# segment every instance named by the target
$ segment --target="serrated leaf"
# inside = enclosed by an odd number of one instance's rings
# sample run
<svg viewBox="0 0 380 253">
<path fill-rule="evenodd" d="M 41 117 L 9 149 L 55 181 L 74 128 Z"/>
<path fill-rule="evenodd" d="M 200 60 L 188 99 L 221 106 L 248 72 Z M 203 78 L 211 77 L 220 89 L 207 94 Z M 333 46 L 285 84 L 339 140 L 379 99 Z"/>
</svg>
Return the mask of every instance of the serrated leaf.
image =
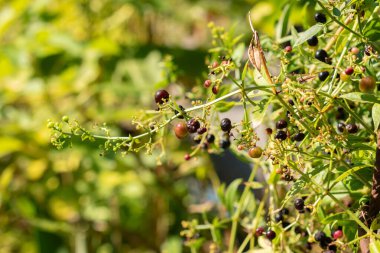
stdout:
<svg viewBox="0 0 380 253">
<path fill-rule="evenodd" d="M 370 253 L 380 253 L 380 241 L 378 240 L 372 240 L 369 246 L 370 250 Z"/>
<path fill-rule="evenodd" d="M 377 104 L 377 103 L 373 105 L 372 110 L 372 117 L 374 125 L 374 129 L 375 131 L 379 128 L 380 122 L 380 104 Z"/>
<path fill-rule="evenodd" d="M 315 24 L 315 25 L 311 27 L 307 30 L 304 32 L 300 33 L 298 38 L 297 38 L 295 42 L 294 47 L 299 45 L 307 41 L 308 39 L 317 34 L 323 29 L 323 25 L 319 24 Z"/>
<path fill-rule="evenodd" d="M 353 93 L 349 93 L 341 95 L 340 98 L 342 98 L 350 100 L 355 102 L 370 103 L 380 103 L 380 97 L 373 94 L 370 94 L 358 92 L 351 92 Z"/>
</svg>

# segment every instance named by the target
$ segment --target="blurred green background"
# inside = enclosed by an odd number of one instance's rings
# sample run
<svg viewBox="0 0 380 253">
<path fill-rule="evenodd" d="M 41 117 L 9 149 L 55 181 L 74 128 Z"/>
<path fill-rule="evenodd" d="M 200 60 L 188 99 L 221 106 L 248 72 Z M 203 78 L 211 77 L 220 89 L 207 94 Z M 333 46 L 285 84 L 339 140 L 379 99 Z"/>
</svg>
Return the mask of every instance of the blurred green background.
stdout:
<svg viewBox="0 0 380 253">
<path fill-rule="evenodd" d="M 189 186 L 195 178 L 206 180 L 210 162 L 200 159 L 197 164 L 182 165 L 183 153 L 175 141 L 168 152 L 168 159 L 157 165 L 156 154 L 149 156 L 142 154 L 125 156 L 108 154 L 100 157 L 98 146 L 78 142 L 71 148 L 57 151 L 50 143 L 50 133 L 46 126 L 48 119 L 59 120 L 64 114 L 83 123 L 109 123 L 117 134 L 125 135 L 134 131 L 129 121 L 141 108 L 154 109 L 153 96 L 155 90 L 170 84 L 188 88 L 201 83 L 207 69 L 206 58 L 211 39 L 207 24 L 211 21 L 227 28 L 235 25 L 236 34 L 245 33 L 244 41 L 250 41 L 250 31 L 246 17 L 249 10 L 253 7 L 253 21 L 258 29 L 273 36 L 275 20 L 281 13 L 282 6 L 279 1 L 227 0 L 40 0 L 15 0 L 0 2 L 0 242 L 0 252 L 41 252 L 46 253 L 63 252 L 182 252 L 182 241 L 179 235 L 181 220 L 189 218 L 188 205 L 199 201 L 198 196 L 189 193 Z M 303 18 L 298 14 L 295 18 Z"/>
</svg>

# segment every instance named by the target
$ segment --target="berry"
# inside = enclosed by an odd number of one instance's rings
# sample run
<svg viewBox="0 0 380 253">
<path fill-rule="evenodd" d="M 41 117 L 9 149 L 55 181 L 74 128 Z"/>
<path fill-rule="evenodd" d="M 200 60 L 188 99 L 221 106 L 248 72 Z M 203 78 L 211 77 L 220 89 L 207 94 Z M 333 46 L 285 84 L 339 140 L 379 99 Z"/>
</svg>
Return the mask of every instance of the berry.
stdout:
<svg viewBox="0 0 380 253">
<path fill-rule="evenodd" d="M 205 80 L 204 85 L 205 88 L 209 88 L 210 87 L 212 83 L 211 80 L 207 79 L 209 80 Z"/>
<path fill-rule="evenodd" d="M 220 141 L 220 147 L 224 149 L 225 149 L 229 148 L 231 144 L 229 139 L 224 139 Z"/>
<path fill-rule="evenodd" d="M 183 113 L 184 115 L 185 113 L 185 108 L 181 105 L 179 105 L 179 107 L 181 111 L 181 115 L 178 116 L 179 119 L 184 119 Z M 174 110 L 175 115 L 177 115 L 179 112 L 176 110 Z"/>
<path fill-rule="evenodd" d="M 212 134 L 208 134 L 206 137 L 207 142 L 209 143 L 213 143 L 215 139 L 215 136 Z"/>
<path fill-rule="evenodd" d="M 346 125 L 346 129 L 348 133 L 357 133 L 358 131 L 359 130 L 357 125 L 353 123 L 352 124 L 348 124 Z"/>
<path fill-rule="evenodd" d="M 350 50 L 352 54 L 356 55 L 359 54 L 360 50 L 358 49 L 360 48 L 355 47 L 351 48 L 351 50 Z"/>
<path fill-rule="evenodd" d="M 155 102 L 161 104 L 162 104 L 169 99 L 169 93 L 165 90 L 158 90 L 155 94 Z"/>
<path fill-rule="evenodd" d="M 338 107 L 337 113 L 336 115 L 336 119 L 339 120 L 345 120 L 347 116 L 343 108 L 342 107 Z"/>
<path fill-rule="evenodd" d="M 286 132 L 285 132 L 281 130 L 277 132 L 275 136 L 275 139 L 278 139 L 283 141 L 284 140 L 288 137 L 287 136 Z"/>
<path fill-rule="evenodd" d="M 304 209 L 304 200 L 302 199 L 297 199 L 294 201 L 294 205 L 295 209 L 299 210 L 299 211 Z"/>
<path fill-rule="evenodd" d="M 185 154 L 184 159 L 187 161 L 191 159 L 191 156 L 189 154 Z"/>
<path fill-rule="evenodd" d="M 374 89 L 376 85 L 376 81 L 373 77 L 369 76 L 362 78 L 359 83 L 359 90 L 362 92 L 372 92 Z"/>
<path fill-rule="evenodd" d="M 284 50 L 286 53 L 290 53 L 292 51 L 292 47 L 288 45 L 288 46 L 285 47 Z"/>
<path fill-rule="evenodd" d="M 338 122 L 337 128 L 339 132 L 344 132 L 344 131 L 346 127 L 344 123 L 340 122 L 339 124 Z"/>
<path fill-rule="evenodd" d="M 264 228 L 262 227 L 258 227 L 255 232 L 255 234 L 257 237 L 261 236 L 264 232 Z"/>
<path fill-rule="evenodd" d="M 369 56 L 373 53 L 373 49 L 372 46 L 366 45 L 365 47 L 365 51 L 364 51 L 367 56 Z"/>
<path fill-rule="evenodd" d="M 261 157 L 263 150 L 259 147 L 253 147 L 249 149 L 248 153 L 251 158 L 257 158 Z"/>
<path fill-rule="evenodd" d="M 276 127 L 278 129 L 282 129 L 287 127 L 287 123 L 286 120 L 282 119 L 278 121 L 277 120 Z"/>
<path fill-rule="evenodd" d="M 231 120 L 227 118 L 225 118 L 221 120 L 220 126 L 222 130 L 222 131 L 227 132 L 229 132 L 232 128 Z"/>
<path fill-rule="evenodd" d="M 266 238 L 272 241 L 276 236 L 276 233 L 272 230 L 268 230 L 266 233 Z"/>
<path fill-rule="evenodd" d="M 200 124 L 198 120 L 197 122 L 197 120 L 193 118 L 194 119 L 190 119 L 187 123 L 187 128 L 188 132 L 193 133 L 194 133 L 200 128 Z"/>
<path fill-rule="evenodd" d="M 219 87 L 216 85 L 215 84 L 212 88 L 213 95 L 214 93 L 216 95 L 218 92 L 219 91 Z"/>
<path fill-rule="evenodd" d="M 278 222 L 282 221 L 283 219 L 283 215 L 280 213 L 276 213 L 275 217 L 275 221 Z"/>
<path fill-rule="evenodd" d="M 207 128 L 203 127 L 201 129 L 200 127 L 197 131 L 197 133 L 201 135 L 202 134 L 206 132 L 207 130 Z"/>
<path fill-rule="evenodd" d="M 308 45 L 311 46 L 317 46 L 318 44 L 318 38 L 315 36 L 313 36 L 307 40 Z"/>
<path fill-rule="evenodd" d="M 329 72 L 327 71 L 322 71 L 324 72 L 320 72 L 318 75 L 319 80 L 321 81 L 325 81 L 329 75 Z"/>
<path fill-rule="evenodd" d="M 345 74 L 350 75 L 351 75 L 355 72 L 354 71 L 353 67 L 347 67 L 345 71 L 344 70 Z"/>
<path fill-rule="evenodd" d="M 344 71 L 340 73 L 340 79 L 344 82 L 346 82 L 350 80 L 349 74 L 348 76 Z"/>
<path fill-rule="evenodd" d="M 297 141 L 301 141 L 305 138 L 305 134 L 301 132 L 297 133 L 297 134 L 293 136 L 293 140 Z"/>
<path fill-rule="evenodd" d="M 213 62 L 211 67 L 214 68 L 218 67 L 219 65 L 220 64 L 216 61 Z"/>
<path fill-rule="evenodd" d="M 326 238 L 326 234 L 324 232 L 320 231 L 319 231 L 314 235 L 314 239 L 319 242 L 321 242 L 325 240 Z"/>
<path fill-rule="evenodd" d="M 282 208 L 284 209 L 280 209 L 282 210 L 280 211 L 282 215 L 288 215 L 289 213 L 289 209 L 285 208 Z"/>
<path fill-rule="evenodd" d="M 326 51 L 324 49 L 320 49 L 318 50 L 317 50 L 315 54 L 315 58 L 319 60 L 320 61 L 327 63 L 328 59 L 328 55 Z"/>
<path fill-rule="evenodd" d="M 289 98 L 288 103 L 293 106 L 295 105 L 293 100 L 291 99 L 290 100 Z"/>
<path fill-rule="evenodd" d="M 325 14 L 321 13 L 316 13 L 314 16 L 315 21 L 319 23 L 326 23 L 327 20 Z"/>
<path fill-rule="evenodd" d="M 266 128 L 266 133 L 269 135 L 271 135 L 273 132 L 274 131 L 270 128 Z"/>
<path fill-rule="evenodd" d="M 333 232 L 333 236 L 334 240 L 336 240 L 342 237 L 343 237 L 343 231 L 341 230 L 337 230 Z"/>
<path fill-rule="evenodd" d="M 178 122 L 174 128 L 174 131 L 177 138 L 181 139 L 185 137 L 188 133 L 187 127 L 185 123 L 186 122 L 180 121 L 182 122 Z"/>
</svg>

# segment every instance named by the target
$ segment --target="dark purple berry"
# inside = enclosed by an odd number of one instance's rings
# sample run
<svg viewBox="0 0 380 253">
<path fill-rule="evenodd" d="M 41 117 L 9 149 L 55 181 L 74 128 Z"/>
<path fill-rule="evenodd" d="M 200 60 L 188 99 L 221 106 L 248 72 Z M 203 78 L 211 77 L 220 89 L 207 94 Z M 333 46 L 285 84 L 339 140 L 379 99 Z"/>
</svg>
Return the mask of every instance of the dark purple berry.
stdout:
<svg viewBox="0 0 380 253">
<path fill-rule="evenodd" d="M 353 67 L 347 67 L 344 72 L 344 73 L 348 75 L 352 75 L 354 72 L 354 71 Z"/>
<path fill-rule="evenodd" d="M 324 72 L 320 72 L 318 75 L 319 80 L 321 81 L 325 81 L 329 75 L 329 72 L 327 71 L 322 71 Z"/>
<path fill-rule="evenodd" d="M 261 236 L 264 232 L 264 228 L 262 227 L 258 227 L 255 232 L 255 234 L 257 237 Z"/>
<path fill-rule="evenodd" d="M 280 130 L 276 133 L 275 138 L 276 139 L 278 139 L 284 141 L 282 140 L 286 140 L 287 136 L 286 132 L 281 130 Z"/>
<path fill-rule="evenodd" d="M 315 36 L 313 36 L 307 40 L 308 45 L 311 46 L 317 46 L 318 44 L 318 38 Z"/>
<path fill-rule="evenodd" d="M 282 210 L 280 211 L 282 215 L 288 215 L 289 213 L 289 209 L 285 208 L 282 208 L 284 209 L 280 209 Z"/>
<path fill-rule="evenodd" d="M 207 142 L 209 143 L 213 143 L 215 139 L 215 136 L 212 134 L 208 134 L 206 138 Z"/>
<path fill-rule="evenodd" d="M 278 121 L 277 120 L 276 127 L 278 129 L 282 129 L 287 127 L 287 123 L 286 120 L 282 119 Z"/>
<path fill-rule="evenodd" d="M 290 100 L 289 98 L 288 103 L 293 106 L 295 105 L 293 100 L 291 99 Z"/>
<path fill-rule="evenodd" d="M 266 233 L 266 238 L 272 241 L 276 236 L 276 233 L 272 230 L 268 230 Z"/>
<path fill-rule="evenodd" d="M 321 13 L 316 13 L 314 16 L 315 21 L 319 23 L 326 23 L 327 20 L 325 14 Z"/>
<path fill-rule="evenodd" d="M 346 127 L 347 132 L 350 133 L 357 133 L 358 131 L 359 130 L 357 125 L 353 123 L 349 124 L 347 124 Z"/>
<path fill-rule="evenodd" d="M 201 135 L 202 134 L 206 132 L 207 130 L 207 128 L 203 127 L 201 129 L 200 127 L 197 131 L 197 133 Z"/>
<path fill-rule="evenodd" d="M 338 122 L 337 128 L 339 132 L 344 132 L 345 128 L 346 127 L 344 123 L 340 122 L 339 124 Z"/>
<path fill-rule="evenodd" d="M 317 50 L 315 54 L 315 58 L 323 62 L 327 63 L 328 59 L 328 55 L 327 53 L 324 49 L 321 49 Z"/>
<path fill-rule="evenodd" d="M 198 120 L 197 122 L 197 120 L 193 118 L 194 119 L 190 119 L 187 123 L 187 128 L 189 133 L 194 133 L 200 128 L 200 124 Z"/>
<path fill-rule="evenodd" d="M 275 221 L 278 222 L 282 221 L 283 219 L 283 215 L 280 213 L 276 213 L 275 216 Z"/>
<path fill-rule="evenodd" d="M 179 108 L 181 111 L 180 115 L 177 117 L 180 119 L 184 119 L 184 116 L 183 116 L 185 113 L 185 108 L 181 105 L 179 105 Z M 176 116 L 179 112 L 177 110 L 174 111 L 174 112 Z"/>
<path fill-rule="evenodd" d="M 224 149 L 225 149 L 229 148 L 231 144 L 229 139 L 224 139 L 220 141 L 220 147 Z"/>
<path fill-rule="evenodd" d="M 294 201 L 294 205 L 295 209 L 299 210 L 303 210 L 304 208 L 304 200 L 302 199 L 297 199 Z"/>
<path fill-rule="evenodd" d="M 298 133 L 293 136 L 293 140 L 297 141 L 301 141 L 305 138 L 305 134 L 301 132 Z"/>
<path fill-rule="evenodd" d="M 155 102 L 161 104 L 162 104 L 167 101 L 168 101 L 169 97 L 169 93 L 165 90 L 158 90 L 155 94 Z"/>
<path fill-rule="evenodd" d="M 314 239 L 319 242 L 324 241 L 326 239 L 326 235 L 325 233 L 321 231 L 317 231 L 315 235 L 314 234 Z"/>
<path fill-rule="evenodd" d="M 222 130 L 222 131 L 227 132 L 229 132 L 232 128 L 231 120 L 227 118 L 225 118 L 221 120 L 220 126 Z"/>
</svg>

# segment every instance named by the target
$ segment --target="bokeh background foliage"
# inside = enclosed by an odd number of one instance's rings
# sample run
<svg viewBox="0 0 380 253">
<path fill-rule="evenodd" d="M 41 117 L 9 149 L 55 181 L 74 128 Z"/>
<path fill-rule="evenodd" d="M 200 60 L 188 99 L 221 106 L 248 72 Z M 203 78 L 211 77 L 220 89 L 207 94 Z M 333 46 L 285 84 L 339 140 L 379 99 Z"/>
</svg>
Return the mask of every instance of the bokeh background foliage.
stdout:
<svg viewBox="0 0 380 253">
<path fill-rule="evenodd" d="M 143 154 L 123 156 L 108 154 L 101 156 L 96 143 L 91 146 L 79 142 L 71 148 L 58 151 L 52 148 L 46 123 L 49 118 L 57 119 L 66 114 L 82 123 L 90 124 L 108 122 L 115 133 L 126 135 L 135 131 L 131 125 L 131 118 L 143 108 L 154 109 L 152 94 L 158 88 L 175 82 L 181 84 L 179 93 L 200 83 L 206 69 L 207 48 L 211 45 L 207 23 L 211 21 L 223 26 L 230 27 L 235 24 L 236 33 L 246 32 L 244 40 L 249 42 L 250 36 L 245 14 L 251 9 L 254 23 L 258 29 L 274 36 L 275 17 L 280 16 L 282 5 L 279 1 L 157 0 L 66 0 L 62 1 L 46 0 L 13 0 L 0 2 L 0 252 L 139 252 L 182 252 L 182 241 L 179 235 L 181 219 L 189 219 L 188 205 L 199 201 L 201 193 L 190 194 L 189 190 L 195 177 L 206 183 L 207 175 L 211 169 L 207 158 L 192 166 L 180 165 L 185 149 L 177 142 L 173 141 L 162 164 L 157 166 L 157 153 L 150 156 Z M 307 6 L 290 18 L 294 22 L 308 22 L 304 15 L 307 11 Z M 198 188 L 206 187 L 201 183 Z"/>
</svg>

